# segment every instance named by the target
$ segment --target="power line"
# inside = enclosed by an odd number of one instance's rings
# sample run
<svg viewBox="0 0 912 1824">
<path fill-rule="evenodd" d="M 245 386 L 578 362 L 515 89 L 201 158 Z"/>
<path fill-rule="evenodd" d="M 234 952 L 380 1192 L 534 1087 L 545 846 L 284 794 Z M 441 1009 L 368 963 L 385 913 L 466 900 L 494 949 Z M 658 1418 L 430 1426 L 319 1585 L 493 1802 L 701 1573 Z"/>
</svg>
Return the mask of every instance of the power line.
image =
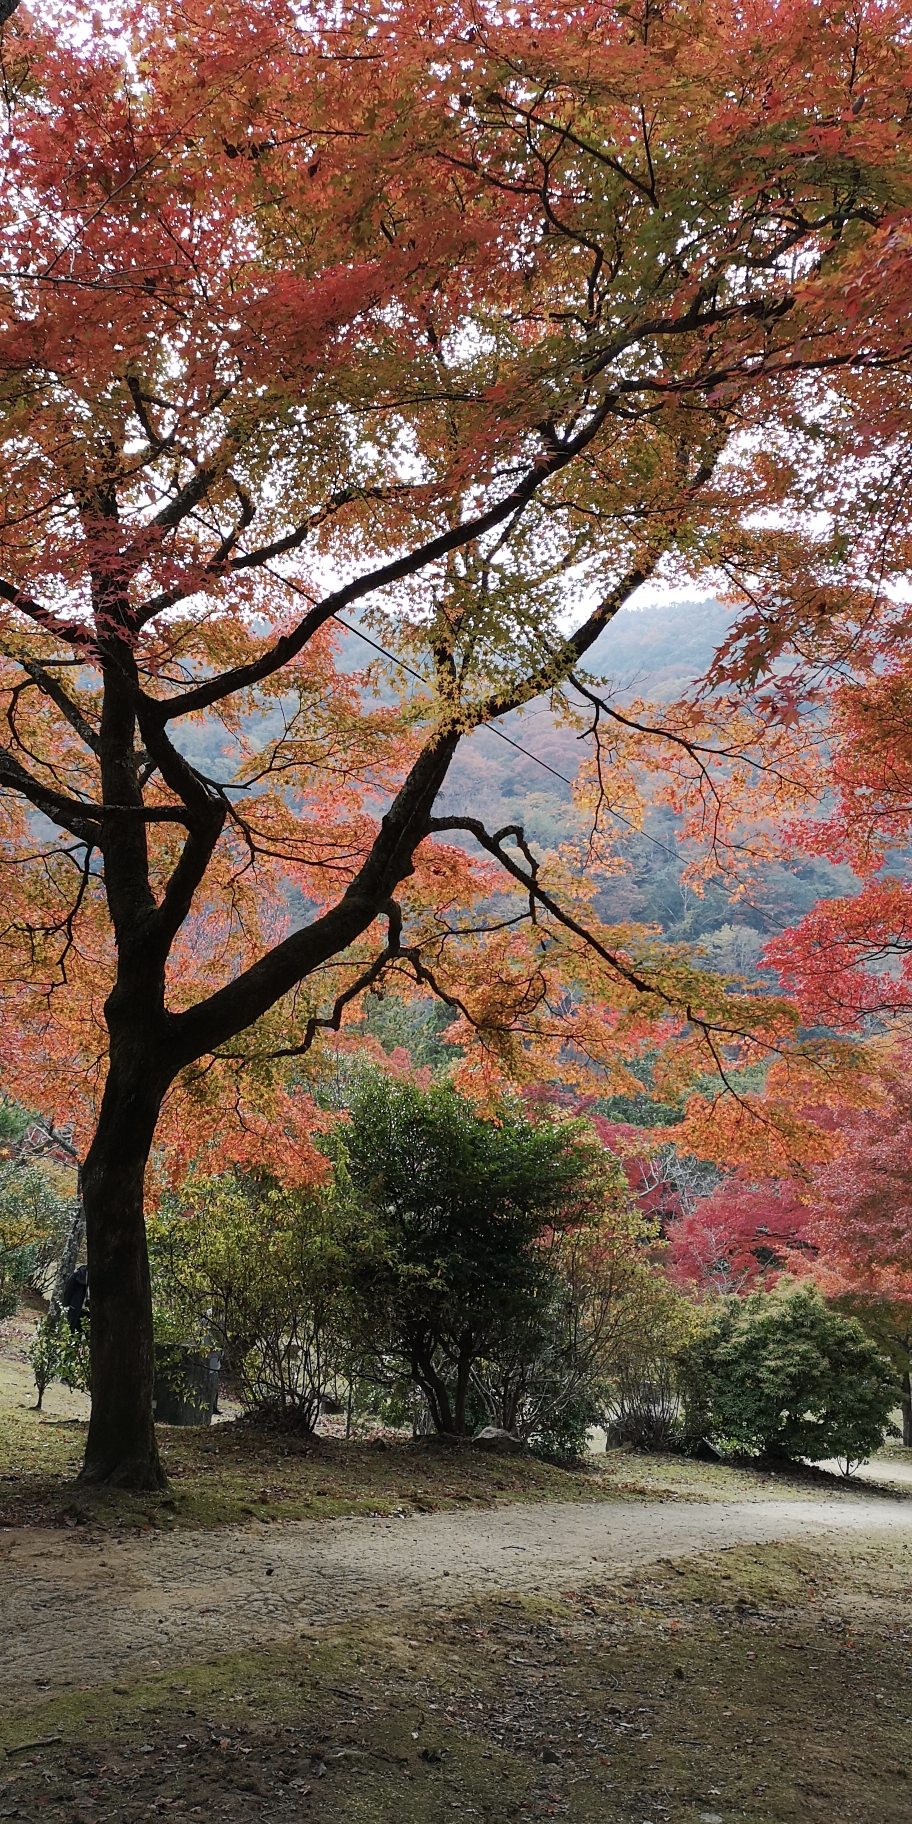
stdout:
<svg viewBox="0 0 912 1824">
<path fill-rule="evenodd" d="M 421 673 L 392 653 L 358 627 L 349 623 L 338 613 L 332 612 L 331 616 L 343 630 L 368 644 L 382 656 L 422 684 L 427 682 Z M 572 789 L 574 782 L 532 751 L 525 748 L 490 721 L 481 725 L 514 749 Z M 612 811 L 612 816 L 632 831 L 663 851 L 677 863 L 680 859 L 676 851 L 638 827 L 617 811 Z M 262 566 L 265 571 L 313 605 L 312 599 L 302 587 L 267 563 Z"/>
<path fill-rule="evenodd" d="M 483 727 L 572 789 L 574 781 L 561 773 L 538 755 L 522 746 L 493 723 L 479 725 Z M 388 651 L 377 642 L 337 614 L 331 616 L 345 630 L 364 641 L 380 654 L 422 683 L 426 682 L 421 673 Z M 634 832 L 661 849 L 677 862 L 680 858 L 670 847 L 637 826 L 616 811 L 612 811 L 611 815 Z"/>
</svg>

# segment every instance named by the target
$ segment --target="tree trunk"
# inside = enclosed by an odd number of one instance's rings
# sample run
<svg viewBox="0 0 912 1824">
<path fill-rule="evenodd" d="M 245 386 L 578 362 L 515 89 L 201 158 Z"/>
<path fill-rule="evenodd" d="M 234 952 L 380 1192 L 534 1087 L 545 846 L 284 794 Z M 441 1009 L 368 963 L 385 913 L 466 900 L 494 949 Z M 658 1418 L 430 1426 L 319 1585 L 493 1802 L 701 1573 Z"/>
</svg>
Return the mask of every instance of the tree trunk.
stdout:
<svg viewBox="0 0 912 1824">
<path fill-rule="evenodd" d="M 440 1435 L 452 1435 L 455 1428 L 446 1385 L 433 1366 L 431 1350 L 422 1351 L 413 1350 L 411 1360 L 413 1378 L 419 1386 L 427 1399 L 435 1429 Z"/>
<path fill-rule="evenodd" d="M 187 917 L 225 823 L 226 806 L 170 743 L 148 705 L 142 735 L 163 779 L 187 807 L 188 838 L 159 901 L 152 890 L 136 734 L 140 676 L 127 642 L 105 637 L 103 709 L 97 743 L 105 814 L 102 844 L 106 898 L 117 945 L 117 979 L 104 1008 L 111 1043 L 109 1070 L 99 1123 L 82 1172 L 90 1287 L 92 1412 L 81 1481 L 152 1490 L 166 1485 L 155 1441 L 152 1407 L 154 1368 L 150 1279 L 143 1211 L 144 1173 L 165 1091 L 181 1068 L 246 1029 L 290 989 L 358 937 L 385 908 L 393 933 L 400 914 L 390 909 L 390 892 L 411 870 L 414 850 L 428 832 L 428 816 L 461 736 L 457 728 L 432 738 L 394 799 L 362 867 L 331 912 L 287 938 L 201 1003 L 176 1015 L 166 1012 L 166 967 L 171 945 Z M 96 607 L 100 625 L 132 628 L 132 611 L 116 572 L 99 576 Z"/>
<path fill-rule="evenodd" d="M 912 1447 L 912 1373 L 907 1366 L 902 1378 L 901 1408 L 902 1412 L 902 1440 L 904 1447 Z"/>
<path fill-rule="evenodd" d="M 114 1047 L 99 1123 L 83 1169 L 83 1195 L 86 1219 L 90 1298 L 90 1337 L 92 1408 L 81 1482 L 155 1491 L 167 1485 L 157 1450 L 152 1410 L 154 1373 L 151 1288 L 145 1229 L 143 1196 L 145 1168 L 162 1099 L 150 1070 L 121 1072 Z"/>
<path fill-rule="evenodd" d="M 462 1342 L 457 1358 L 457 1374 L 454 1409 L 454 1421 L 456 1434 L 463 1437 L 467 1434 L 466 1413 L 467 1402 L 474 1356 L 473 1345 Z"/>
<path fill-rule="evenodd" d="M 509 1432 L 513 1433 L 516 1427 L 519 1404 L 524 1390 L 522 1382 L 517 1378 L 511 1389 L 508 1381 L 505 1387 L 501 1421 L 502 1427 Z"/>
</svg>

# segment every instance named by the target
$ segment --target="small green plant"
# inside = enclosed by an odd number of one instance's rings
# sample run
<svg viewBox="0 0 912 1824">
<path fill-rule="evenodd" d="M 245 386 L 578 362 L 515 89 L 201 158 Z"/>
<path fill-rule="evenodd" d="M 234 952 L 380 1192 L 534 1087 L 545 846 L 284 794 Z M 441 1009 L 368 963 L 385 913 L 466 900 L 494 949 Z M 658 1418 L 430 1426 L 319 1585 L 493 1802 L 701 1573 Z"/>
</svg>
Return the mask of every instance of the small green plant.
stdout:
<svg viewBox="0 0 912 1824">
<path fill-rule="evenodd" d="M 59 1382 L 75 1391 L 89 1391 L 90 1380 L 88 1318 L 84 1316 L 81 1330 L 73 1332 L 63 1312 L 55 1315 L 49 1314 L 42 1319 L 28 1352 L 38 1395 L 35 1409 L 41 1410 L 46 1389 L 53 1382 Z"/>
<path fill-rule="evenodd" d="M 50 1265 L 59 1251 L 70 1215 L 70 1200 L 62 1195 L 54 1173 L 34 1164 L 12 1160 L 0 1162 L 0 1320 L 11 1315 L 26 1288 L 39 1289 Z"/>
<path fill-rule="evenodd" d="M 708 1430 L 737 1450 L 793 1459 L 839 1459 L 846 1473 L 880 1447 L 890 1427 L 890 1414 L 897 1397 L 892 1368 L 858 1321 L 828 1306 L 815 1286 L 783 1284 L 772 1293 L 758 1293 L 743 1301 L 733 1297 L 720 1301 L 688 1353 L 692 1429 Z"/>
<path fill-rule="evenodd" d="M 601 1423 L 602 1409 L 596 1397 L 585 1390 L 558 1407 L 552 1415 L 548 1415 L 532 1437 L 531 1446 L 536 1455 L 561 1462 L 572 1462 L 586 1457 L 589 1430 Z"/>
</svg>

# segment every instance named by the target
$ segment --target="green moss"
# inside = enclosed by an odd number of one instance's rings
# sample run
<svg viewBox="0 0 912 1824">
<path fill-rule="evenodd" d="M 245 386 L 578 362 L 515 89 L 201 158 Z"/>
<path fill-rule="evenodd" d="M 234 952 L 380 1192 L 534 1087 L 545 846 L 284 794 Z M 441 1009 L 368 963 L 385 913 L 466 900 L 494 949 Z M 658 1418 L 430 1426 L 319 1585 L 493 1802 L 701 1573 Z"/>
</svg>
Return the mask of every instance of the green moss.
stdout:
<svg viewBox="0 0 912 1824">
<path fill-rule="evenodd" d="M 164 1496 L 129 1496 L 120 1491 L 88 1491 L 75 1487 L 87 1430 L 84 1421 L 37 1413 L 0 1381 L 0 1525 L 92 1522 L 99 1525 L 210 1528 L 236 1524 L 499 1505 L 516 1501 L 626 1499 L 726 1500 L 763 1492 L 806 1499 L 813 1484 L 802 1470 L 774 1477 L 764 1471 L 616 1450 L 570 1470 L 531 1456 L 502 1459 L 467 1449 L 446 1450 L 429 1443 L 396 1443 L 380 1450 L 369 1442 L 294 1438 L 236 1423 L 196 1428 L 159 1427 L 160 1448 L 171 1486 Z"/>
</svg>

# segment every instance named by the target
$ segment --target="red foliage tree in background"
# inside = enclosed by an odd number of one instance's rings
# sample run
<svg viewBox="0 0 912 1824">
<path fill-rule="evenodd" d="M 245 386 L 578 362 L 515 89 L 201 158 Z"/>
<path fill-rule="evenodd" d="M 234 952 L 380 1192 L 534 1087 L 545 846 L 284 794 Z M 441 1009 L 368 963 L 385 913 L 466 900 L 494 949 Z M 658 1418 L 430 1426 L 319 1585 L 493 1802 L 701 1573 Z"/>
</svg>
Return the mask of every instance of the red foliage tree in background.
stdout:
<svg viewBox="0 0 912 1824">
<path fill-rule="evenodd" d="M 802 1193 L 807 1188 L 790 1178 L 757 1180 L 740 1168 L 718 1188 L 682 1214 L 669 1233 L 672 1274 L 684 1283 L 722 1292 L 754 1290 L 790 1268 L 795 1271 L 800 1250 L 806 1272 L 813 1266 L 815 1251 L 809 1244 L 810 1213 Z"/>
<path fill-rule="evenodd" d="M 743 1165 L 726 1175 L 712 1193 L 677 1211 L 667 1230 L 672 1276 L 702 1292 L 748 1292 L 786 1275 L 813 1278 L 825 1294 L 851 1309 L 877 1337 L 896 1363 L 905 1444 L 912 1444 L 912 1092 L 909 1088 L 909 1040 L 904 1038 L 871 1053 L 868 1068 L 868 1106 L 812 1111 L 822 1139 L 818 1155 L 802 1172 L 768 1179 Z"/>
<path fill-rule="evenodd" d="M 824 1291 L 853 1308 L 879 1337 L 896 1362 L 901 1392 L 904 1444 L 912 1445 L 912 1142 L 912 1091 L 909 1086 L 909 1042 L 903 1039 L 888 1056 L 882 1106 L 873 1112 L 846 1115 L 841 1124 L 841 1149 L 828 1169 L 816 1176 L 809 1199 L 809 1236 L 816 1253 L 815 1274 Z"/>
<path fill-rule="evenodd" d="M 5 479 L 0 517 L 4 1046 L 11 1083 L 85 1069 L 91 1137 L 83 1172 L 92 1294 L 92 1413 L 84 1475 L 149 1487 L 161 1480 L 151 1415 L 152 1345 L 142 1180 L 163 1107 L 217 1124 L 221 1097 L 266 1107 L 282 1061 L 389 971 L 404 970 L 504 1043 L 527 1027 L 555 1046 L 565 1029 L 596 1058 L 683 1025 L 679 1081 L 747 1030 L 784 1042 L 792 1017 L 703 981 L 688 959 L 584 917 L 584 887 L 567 868 L 541 871 L 517 830 L 490 833 L 470 817 L 434 818 L 433 805 L 463 735 L 566 680 L 619 608 L 659 564 L 746 564 L 756 541 L 748 511 L 788 501 L 795 475 L 757 455 L 840 399 L 846 463 L 861 406 L 843 377 L 872 369 L 888 391 L 906 351 L 908 54 L 903 10 L 880 5 L 828 16 L 805 0 L 750 5 L 590 5 L 502 19 L 482 6 L 331 8 L 302 17 L 277 0 L 116 6 L 91 28 L 63 6 L 48 29 L 19 12 L 2 29 L 5 136 L 0 394 Z M 337 663 L 338 618 L 353 610 L 407 669 L 408 698 L 369 698 Z M 466 910 L 503 883 L 522 893 L 537 922 L 465 936 Z M 792 580 L 813 572 L 816 547 L 796 534 L 781 560 Z M 670 720 L 671 751 L 700 760 L 685 714 Z M 276 916 L 292 885 L 309 905 L 296 929 Z M 484 867 L 432 838 L 457 832 L 480 847 Z M 575 1025 L 543 1017 L 570 983 Z M 213 763 L 198 745 L 215 722 L 227 752 Z M 761 780 L 764 713 L 745 743 Z"/>
</svg>

